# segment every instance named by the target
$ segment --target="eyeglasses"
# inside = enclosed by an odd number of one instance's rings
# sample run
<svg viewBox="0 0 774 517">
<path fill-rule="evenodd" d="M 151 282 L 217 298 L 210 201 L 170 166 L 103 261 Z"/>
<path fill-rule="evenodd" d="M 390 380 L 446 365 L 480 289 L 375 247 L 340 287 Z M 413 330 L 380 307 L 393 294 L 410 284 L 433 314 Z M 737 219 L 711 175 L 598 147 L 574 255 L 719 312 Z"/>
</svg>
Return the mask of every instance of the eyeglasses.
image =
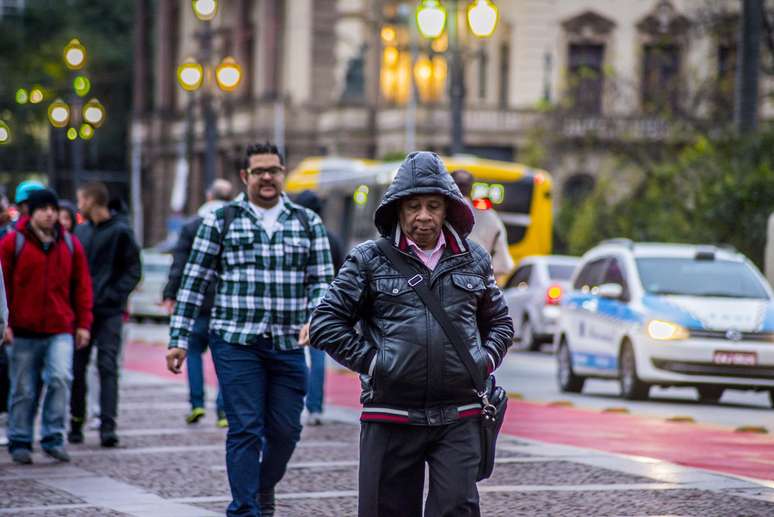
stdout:
<svg viewBox="0 0 774 517">
<path fill-rule="evenodd" d="M 285 172 L 285 168 L 280 166 L 271 167 L 265 168 L 258 167 L 247 171 L 247 175 L 254 177 L 259 177 L 267 173 L 273 176 L 277 176 Z"/>
</svg>

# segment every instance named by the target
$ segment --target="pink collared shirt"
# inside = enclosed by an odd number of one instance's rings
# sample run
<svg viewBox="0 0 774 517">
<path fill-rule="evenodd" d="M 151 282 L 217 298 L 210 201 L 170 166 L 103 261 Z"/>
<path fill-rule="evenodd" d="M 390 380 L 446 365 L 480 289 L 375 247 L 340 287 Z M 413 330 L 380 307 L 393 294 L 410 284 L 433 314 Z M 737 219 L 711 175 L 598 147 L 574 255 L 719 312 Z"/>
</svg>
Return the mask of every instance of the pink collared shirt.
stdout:
<svg viewBox="0 0 774 517">
<path fill-rule="evenodd" d="M 406 235 L 406 239 L 409 247 L 413 250 L 416 255 L 423 263 L 427 267 L 432 271 L 436 267 L 442 256 L 446 246 L 446 242 L 443 231 L 441 231 L 437 243 L 434 249 L 430 251 L 423 250 Z"/>
</svg>

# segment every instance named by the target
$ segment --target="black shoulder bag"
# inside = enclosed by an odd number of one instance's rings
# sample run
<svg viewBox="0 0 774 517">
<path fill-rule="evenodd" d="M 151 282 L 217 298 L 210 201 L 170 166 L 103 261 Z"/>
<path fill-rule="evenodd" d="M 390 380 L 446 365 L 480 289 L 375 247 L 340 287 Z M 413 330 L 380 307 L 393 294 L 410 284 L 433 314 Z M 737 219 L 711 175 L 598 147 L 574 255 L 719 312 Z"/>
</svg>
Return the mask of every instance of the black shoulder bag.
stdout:
<svg viewBox="0 0 774 517">
<path fill-rule="evenodd" d="M 496 441 L 503 423 L 507 405 L 507 394 L 502 387 L 497 386 L 493 374 L 484 379 L 475 363 L 467 345 L 462 341 L 460 333 L 455 331 L 453 323 L 437 297 L 428 286 L 427 279 L 413 270 L 387 239 L 379 239 L 376 243 L 381 252 L 401 274 L 407 278 L 408 282 L 433 315 L 454 347 L 471 378 L 477 395 L 482 403 L 481 420 L 481 456 L 477 480 L 483 480 L 491 476 L 494 466 Z"/>
</svg>

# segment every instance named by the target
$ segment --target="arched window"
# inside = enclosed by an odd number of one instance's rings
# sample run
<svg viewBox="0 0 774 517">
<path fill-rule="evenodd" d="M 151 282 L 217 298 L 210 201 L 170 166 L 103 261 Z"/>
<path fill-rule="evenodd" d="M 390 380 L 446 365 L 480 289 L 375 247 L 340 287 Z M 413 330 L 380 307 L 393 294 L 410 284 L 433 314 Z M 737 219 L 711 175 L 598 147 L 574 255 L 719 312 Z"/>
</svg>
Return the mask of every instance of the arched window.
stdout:
<svg viewBox="0 0 774 517">
<path fill-rule="evenodd" d="M 593 190 L 595 185 L 595 181 L 594 177 L 587 173 L 575 173 L 567 179 L 564 183 L 562 191 L 563 198 L 568 202 L 575 204 L 582 202 Z"/>
<path fill-rule="evenodd" d="M 567 40 L 567 101 L 573 111 L 588 114 L 601 114 L 603 105 L 605 52 L 612 32 L 615 27 L 614 22 L 592 11 L 586 11 L 581 14 L 563 22 L 562 26 Z"/>
<path fill-rule="evenodd" d="M 643 111 L 650 112 L 677 111 L 682 87 L 681 80 L 684 54 L 687 43 L 685 36 L 691 24 L 687 18 L 679 14 L 669 0 L 662 0 L 656 6 L 653 11 L 637 24 L 642 44 L 641 98 Z"/>
</svg>

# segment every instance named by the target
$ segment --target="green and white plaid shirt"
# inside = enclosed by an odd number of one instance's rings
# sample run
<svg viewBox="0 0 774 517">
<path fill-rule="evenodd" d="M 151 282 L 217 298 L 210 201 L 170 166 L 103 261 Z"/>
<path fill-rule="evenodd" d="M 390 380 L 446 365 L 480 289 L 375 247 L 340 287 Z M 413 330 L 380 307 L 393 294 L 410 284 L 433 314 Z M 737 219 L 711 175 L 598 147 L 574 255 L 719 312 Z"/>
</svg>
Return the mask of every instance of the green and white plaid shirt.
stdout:
<svg viewBox="0 0 774 517">
<path fill-rule="evenodd" d="M 220 208 L 205 218 L 198 231 L 178 291 L 175 310 L 171 320 L 170 347 L 187 348 L 188 339 L 210 281 L 218 281 L 217 292 L 211 315 L 210 328 L 229 343 L 249 345 L 260 335 L 271 334 L 276 350 L 298 349 L 298 333 L 322 298 L 333 278 L 333 268 L 327 234 L 320 218 L 313 212 L 293 203 L 283 194 L 283 207 L 278 217 L 274 233 L 270 239 L 246 199 L 231 202 L 239 208 L 226 235 L 221 239 L 224 223 L 224 209 Z M 310 238 L 294 210 L 305 210 L 312 234 Z"/>
</svg>

